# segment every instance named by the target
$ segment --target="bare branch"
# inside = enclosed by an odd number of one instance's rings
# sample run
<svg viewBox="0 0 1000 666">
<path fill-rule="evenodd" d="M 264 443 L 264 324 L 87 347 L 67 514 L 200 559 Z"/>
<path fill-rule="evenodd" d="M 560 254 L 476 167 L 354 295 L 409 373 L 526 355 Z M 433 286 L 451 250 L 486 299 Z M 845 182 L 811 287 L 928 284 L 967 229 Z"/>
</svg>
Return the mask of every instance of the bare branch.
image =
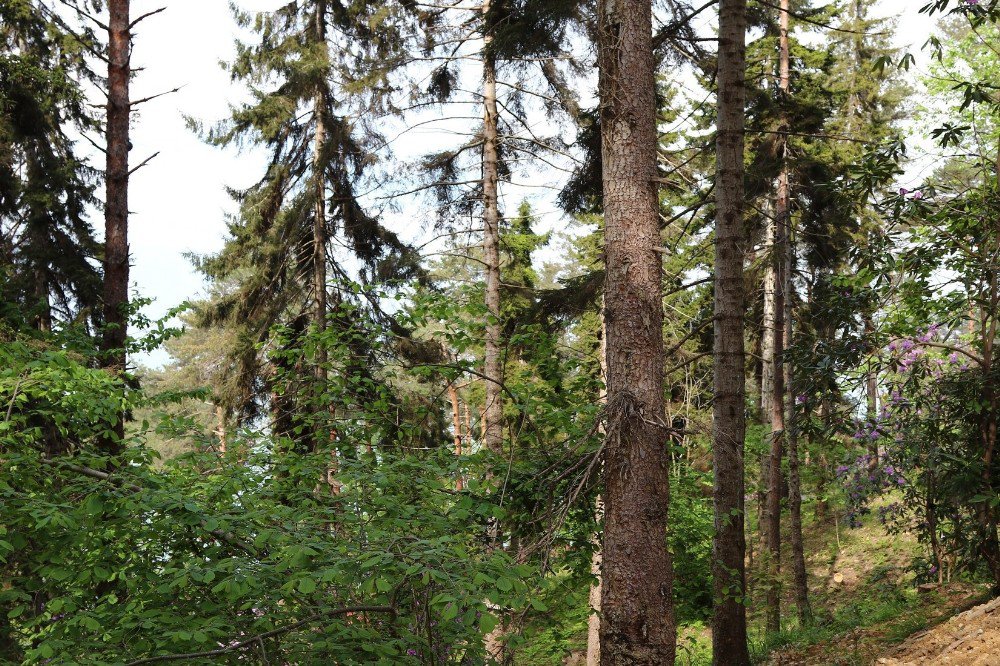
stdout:
<svg viewBox="0 0 1000 666">
<path fill-rule="evenodd" d="M 152 100 L 166 95 L 176 93 L 180 91 L 187 84 L 185 84 L 166 91 L 143 98 L 130 102 L 129 106 L 133 107 L 138 105 Z"/>
<path fill-rule="evenodd" d="M 146 165 L 161 153 L 158 151 L 148 157 L 139 164 L 133 168 L 129 170 L 128 175 L 130 176 L 134 173 L 139 169 Z"/>
<path fill-rule="evenodd" d="M 164 6 L 160 8 L 146 13 L 141 15 L 132 21 L 128 26 L 130 30 L 136 26 L 141 21 L 154 15 L 164 11 L 168 8 Z"/>
</svg>

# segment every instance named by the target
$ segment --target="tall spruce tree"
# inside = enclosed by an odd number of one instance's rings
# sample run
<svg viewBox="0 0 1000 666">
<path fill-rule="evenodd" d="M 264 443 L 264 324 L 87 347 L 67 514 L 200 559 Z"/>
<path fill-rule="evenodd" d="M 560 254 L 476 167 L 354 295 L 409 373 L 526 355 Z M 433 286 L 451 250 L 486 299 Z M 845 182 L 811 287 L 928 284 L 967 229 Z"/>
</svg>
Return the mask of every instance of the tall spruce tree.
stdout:
<svg viewBox="0 0 1000 666">
<path fill-rule="evenodd" d="M 746 34 L 747 5 L 745 0 L 721 0 L 719 6 L 719 49 L 717 83 L 717 141 L 715 299 L 713 439 L 715 524 L 712 571 L 714 600 L 713 633 L 713 664 L 720 666 L 748 666 L 750 662 L 747 641 L 744 512 L 745 360 L 743 331 L 745 318 L 744 271 L 746 237 L 743 215 L 743 161 L 745 116 Z"/>
<path fill-rule="evenodd" d="M 659 217 L 656 182 L 655 65 L 652 42 L 652 4 L 644 0 L 599 3 L 597 32 L 605 234 L 605 312 L 608 412 L 604 468 L 604 528 L 602 545 L 601 664 L 673 664 L 676 638 L 673 610 L 671 561 L 665 537 L 668 520 L 669 482 L 664 399 L 661 275 Z"/>
<path fill-rule="evenodd" d="M 387 106 L 388 78 L 404 57 L 406 38 L 402 35 L 410 15 L 394 4 L 378 7 L 362 2 L 329 4 L 326 0 L 314 0 L 252 15 L 237 11 L 238 23 L 259 35 L 257 43 L 241 44 L 229 70 L 234 80 L 245 82 L 253 91 L 253 101 L 235 109 L 232 118 L 206 134 L 209 141 L 220 146 L 250 143 L 269 151 L 268 169 L 258 184 L 236 194 L 241 213 L 230 225 L 230 238 L 220 254 L 200 261 L 201 268 L 213 279 L 235 280 L 238 287 L 215 303 L 204 321 L 227 320 L 240 328 L 239 342 L 233 350 L 244 394 L 234 397 L 231 407 L 251 416 L 264 400 L 255 388 L 272 384 L 273 370 L 257 351 L 257 345 L 268 339 L 275 324 L 289 326 L 292 334 L 284 338 L 284 345 L 298 346 L 309 325 L 321 335 L 330 321 L 330 280 L 390 281 L 414 276 L 416 268 L 412 249 L 366 208 L 358 193 L 358 185 L 371 175 L 373 147 L 380 143 L 368 116 L 380 114 Z M 297 411 L 288 394 L 272 388 L 269 401 L 275 427 L 288 435 L 296 428 L 288 416 Z M 327 366 L 321 344 L 300 376 L 301 383 L 325 383 Z M 333 301 L 351 298 L 349 291 L 337 290 Z M 331 247 L 346 246 L 348 256 L 334 254 Z M 350 270 L 354 260 L 360 265 L 360 275 Z M 305 448 L 314 448 L 316 441 L 303 441 Z"/>
<path fill-rule="evenodd" d="M 0 269 L 4 273 L 0 296 L 5 306 L 1 316 L 16 326 L 29 326 L 42 331 L 52 330 L 53 324 L 80 321 L 97 326 L 101 320 L 100 272 L 96 264 L 101 253 L 88 218 L 88 209 L 97 204 L 94 194 L 96 172 L 81 155 L 71 134 L 98 132 L 99 124 L 84 95 L 83 84 L 95 76 L 88 63 L 88 50 L 98 48 L 96 36 L 86 31 L 74 32 L 37 3 L 15 0 L 0 5 Z"/>
</svg>

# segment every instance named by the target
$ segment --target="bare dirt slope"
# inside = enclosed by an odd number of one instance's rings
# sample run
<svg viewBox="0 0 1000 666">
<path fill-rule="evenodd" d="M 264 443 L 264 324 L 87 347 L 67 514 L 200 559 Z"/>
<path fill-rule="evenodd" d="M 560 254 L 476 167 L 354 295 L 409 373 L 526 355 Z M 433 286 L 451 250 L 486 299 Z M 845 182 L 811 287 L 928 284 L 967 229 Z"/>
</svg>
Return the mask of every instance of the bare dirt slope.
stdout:
<svg viewBox="0 0 1000 666">
<path fill-rule="evenodd" d="M 1000 597 L 960 614 L 940 625 L 913 635 L 876 663 L 890 666 L 929 666 L 933 665 L 968 666 L 995 666 L 1000 664 Z"/>
</svg>

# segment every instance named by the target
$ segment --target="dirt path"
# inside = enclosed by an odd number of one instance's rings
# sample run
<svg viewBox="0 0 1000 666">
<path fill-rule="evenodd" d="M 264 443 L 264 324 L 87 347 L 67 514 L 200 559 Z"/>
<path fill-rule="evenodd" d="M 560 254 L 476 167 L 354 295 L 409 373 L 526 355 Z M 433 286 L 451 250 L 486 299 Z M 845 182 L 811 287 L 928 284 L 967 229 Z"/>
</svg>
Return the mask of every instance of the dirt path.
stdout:
<svg viewBox="0 0 1000 666">
<path fill-rule="evenodd" d="M 964 666 L 995 666 L 1000 663 L 1000 599 L 996 599 L 956 616 L 947 622 L 912 636 L 885 656 L 877 660 L 877 664 L 889 666 L 922 666 L 941 665 Z"/>
</svg>

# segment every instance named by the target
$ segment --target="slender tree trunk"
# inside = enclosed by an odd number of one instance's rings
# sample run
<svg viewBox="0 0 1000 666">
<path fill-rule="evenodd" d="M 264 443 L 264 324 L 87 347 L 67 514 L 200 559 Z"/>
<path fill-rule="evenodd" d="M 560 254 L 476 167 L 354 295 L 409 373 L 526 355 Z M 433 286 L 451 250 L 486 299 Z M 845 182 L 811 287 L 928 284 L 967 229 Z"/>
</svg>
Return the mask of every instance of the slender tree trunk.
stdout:
<svg viewBox="0 0 1000 666">
<path fill-rule="evenodd" d="M 876 426 L 878 417 L 877 374 L 870 359 L 866 375 L 866 416 L 872 428 Z M 869 457 L 870 455 L 869 468 L 873 470 L 877 468 L 879 463 L 879 453 L 877 440 L 870 440 Z M 866 312 L 864 316 L 864 331 L 867 339 L 874 340 L 875 328 L 871 312 Z M 875 351 L 874 347 L 870 349 L 870 354 L 874 355 Z"/>
<path fill-rule="evenodd" d="M 788 278 L 785 274 L 789 245 L 790 211 L 790 188 L 787 158 L 787 139 L 779 137 L 782 164 L 778 178 L 775 207 L 775 241 L 771 264 L 774 275 L 773 368 L 773 396 L 771 401 L 769 466 L 767 513 L 768 573 L 766 625 L 769 632 L 780 632 L 781 612 L 781 531 L 782 461 L 785 433 L 785 384 L 784 361 L 786 293 Z M 779 15 L 779 88 L 782 101 L 786 102 L 790 92 L 790 58 L 788 34 L 788 0 L 782 0 Z M 790 128 L 787 115 L 783 113 L 781 128 L 784 132 Z"/>
<path fill-rule="evenodd" d="M 459 396 L 455 385 L 452 381 L 448 388 L 453 414 L 454 442 L 455 453 L 456 457 L 461 457 L 463 448 L 462 422 L 461 418 Z M 464 486 L 460 470 L 456 479 L 456 491 L 462 491 Z"/>
<path fill-rule="evenodd" d="M 105 331 L 101 342 L 102 364 L 112 375 L 123 376 L 126 370 L 126 352 L 129 269 L 128 226 L 129 137 L 130 101 L 129 97 L 131 36 L 130 31 L 130 0 L 109 0 L 108 97 L 106 116 L 106 174 L 104 277 L 103 286 Z M 113 454 L 120 452 L 124 435 L 124 414 L 120 414 L 113 429 L 114 435 L 103 440 L 102 448 Z"/>
<path fill-rule="evenodd" d="M 41 256 L 36 255 L 33 259 L 33 307 L 38 309 L 33 322 L 36 329 L 46 333 L 52 331 L 52 318 L 48 266 Z M 32 199 L 29 205 L 26 228 L 31 238 L 30 245 L 39 253 L 47 244 L 44 228 L 47 223 L 45 216 L 46 211 L 41 207 L 38 202 Z M 33 148 L 27 154 L 27 172 L 29 181 L 38 182 L 43 175 Z M 26 46 L 22 45 L 22 50 L 26 50 Z"/>
<path fill-rule="evenodd" d="M 483 127 L 482 172 L 484 235 L 483 240 L 485 271 L 485 299 L 486 311 L 484 364 L 485 386 L 485 401 L 483 413 L 483 438 L 486 449 L 495 454 L 503 453 L 503 409 L 501 384 L 503 378 L 500 339 L 502 334 L 500 314 L 500 276 L 498 183 L 499 179 L 497 87 L 496 76 L 496 59 L 492 49 L 492 28 L 488 23 L 490 0 L 484 0 L 482 7 L 484 32 L 483 39 Z M 502 638 L 506 622 L 502 620 L 485 639 L 486 652 L 496 661 L 505 660 L 505 646 Z M 494 523 L 490 528 L 490 541 L 498 543 L 500 526 Z"/>
<path fill-rule="evenodd" d="M 313 218 L 313 281 L 314 297 L 313 324 L 321 339 L 317 347 L 316 356 L 315 376 L 317 381 L 317 391 L 321 394 L 325 387 L 328 377 L 326 344 L 321 340 L 327 326 L 328 303 L 327 298 L 327 258 L 326 197 L 326 179 L 325 175 L 327 130 L 326 125 L 327 93 L 325 82 L 319 85 L 314 101 L 315 131 L 314 141 L 313 168 L 315 208 Z M 315 40 L 326 51 L 326 0 L 318 0 L 316 5 L 315 28 Z M 316 444 L 327 439 L 327 432 L 317 433 Z M 320 428 L 326 429 L 321 423 Z"/>
<path fill-rule="evenodd" d="M 215 433 L 219 441 L 219 453 L 225 456 L 227 445 L 226 409 L 220 404 L 215 404 L 214 409 L 216 420 L 216 428 Z"/>
<path fill-rule="evenodd" d="M 745 361 L 744 338 L 745 303 L 744 284 L 745 233 L 743 219 L 744 171 L 746 0 L 720 0 L 719 32 L 716 209 L 715 308 L 713 437 L 715 532 L 713 546 L 713 663 L 717 666 L 748 666 L 750 662 L 747 644 L 746 610 L 744 604 L 746 590 L 744 517 Z"/>
<path fill-rule="evenodd" d="M 981 477 L 984 496 L 994 497 L 992 470 L 997 443 L 998 429 L 998 397 L 995 388 L 988 382 L 983 392 L 983 399 L 988 405 L 980 418 L 980 432 L 983 448 Z M 998 521 L 996 508 L 990 502 L 981 502 L 978 510 L 980 525 L 984 535 L 984 539 L 981 550 L 992 575 L 994 592 L 1000 592 L 1000 538 L 998 538 Z M 982 373 L 988 377 L 992 377 L 992 363 L 997 331 L 997 320 L 995 314 L 1000 303 L 1000 288 L 995 270 L 990 276 L 990 299 L 989 308 L 984 308 L 981 325 L 982 355 Z"/>
<path fill-rule="evenodd" d="M 601 657 L 600 645 L 601 605 L 602 588 L 601 583 L 601 573 L 602 559 L 600 547 L 601 533 L 599 528 L 594 537 L 595 550 L 592 556 L 591 571 L 597 580 L 591 585 L 589 596 L 589 605 L 592 613 L 588 616 L 588 634 L 586 662 L 588 666 L 599 666 Z M 604 302 L 603 297 L 601 303 L 602 313 L 599 350 L 599 358 L 601 376 L 604 387 L 600 402 L 606 406 L 607 400 L 606 390 L 607 382 L 607 332 L 603 316 Z M 599 525 L 603 518 L 604 508 L 602 498 L 598 496 L 595 503 L 595 515 Z M 599 427 L 601 434 L 606 434 L 603 425 Z"/>
<path fill-rule="evenodd" d="M 794 589 L 796 604 L 800 626 L 808 626 L 812 624 L 812 614 L 808 591 L 808 580 L 805 562 L 801 507 L 802 503 L 800 465 L 798 446 L 798 424 L 795 404 L 796 398 L 794 372 L 791 364 L 786 357 L 784 366 L 786 393 L 786 439 L 789 470 L 788 474 L 789 494 L 789 536 L 791 549 Z M 791 349 L 794 339 L 793 316 L 793 299 L 794 289 L 792 279 L 795 267 L 795 248 L 790 227 L 785 256 L 784 276 L 785 280 L 785 350 Z"/>
<path fill-rule="evenodd" d="M 604 321 L 606 329 L 608 411 L 604 467 L 604 520 L 602 578 L 601 665 L 612 666 L 627 664 L 661 665 L 674 663 L 676 635 L 672 599 L 672 565 L 666 541 L 669 498 L 669 474 L 664 401 L 664 364 L 661 260 L 655 249 L 661 245 L 656 185 L 655 64 L 653 58 L 651 4 L 648 0 L 599 0 L 597 37 L 602 144 L 606 276 Z"/>
<path fill-rule="evenodd" d="M 492 36 L 487 25 L 484 36 L 483 65 L 483 138 L 482 171 L 484 235 L 483 239 L 484 259 L 486 269 L 485 298 L 487 317 L 485 332 L 485 347 L 484 370 L 485 376 L 484 443 L 488 450 L 495 453 L 502 452 L 503 443 L 502 370 L 500 340 L 502 333 L 500 317 L 500 273 L 498 181 L 499 177 L 497 88 L 496 77 L 496 60 L 491 48 Z M 489 15 L 490 1 L 485 1 L 482 10 L 484 16 Z"/>
<path fill-rule="evenodd" d="M 760 418 L 765 430 L 764 442 L 770 444 L 774 396 L 775 339 L 776 321 L 775 300 L 778 276 L 775 267 L 775 261 L 777 226 L 773 208 L 769 206 L 765 220 L 764 254 L 765 268 L 763 283 L 762 325 L 760 345 Z M 760 463 L 760 476 L 757 491 L 759 536 L 761 544 L 762 563 L 767 561 L 769 519 L 768 514 L 768 492 L 770 480 L 771 456 L 769 444 L 761 454 Z M 752 542 L 749 549 L 753 549 Z"/>
<path fill-rule="evenodd" d="M 586 666 L 600 666 L 601 660 L 600 638 L 602 585 L 601 584 L 602 555 L 600 547 L 600 533 L 594 534 L 595 546 L 591 563 L 591 573 L 597 580 L 590 586 L 589 597 L 589 604 L 591 612 L 588 618 L 588 629 Z M 603 502 L 599 495 L 596 500 L 595 512 L 599 521 L 603 518 Z"/>
</svg>

